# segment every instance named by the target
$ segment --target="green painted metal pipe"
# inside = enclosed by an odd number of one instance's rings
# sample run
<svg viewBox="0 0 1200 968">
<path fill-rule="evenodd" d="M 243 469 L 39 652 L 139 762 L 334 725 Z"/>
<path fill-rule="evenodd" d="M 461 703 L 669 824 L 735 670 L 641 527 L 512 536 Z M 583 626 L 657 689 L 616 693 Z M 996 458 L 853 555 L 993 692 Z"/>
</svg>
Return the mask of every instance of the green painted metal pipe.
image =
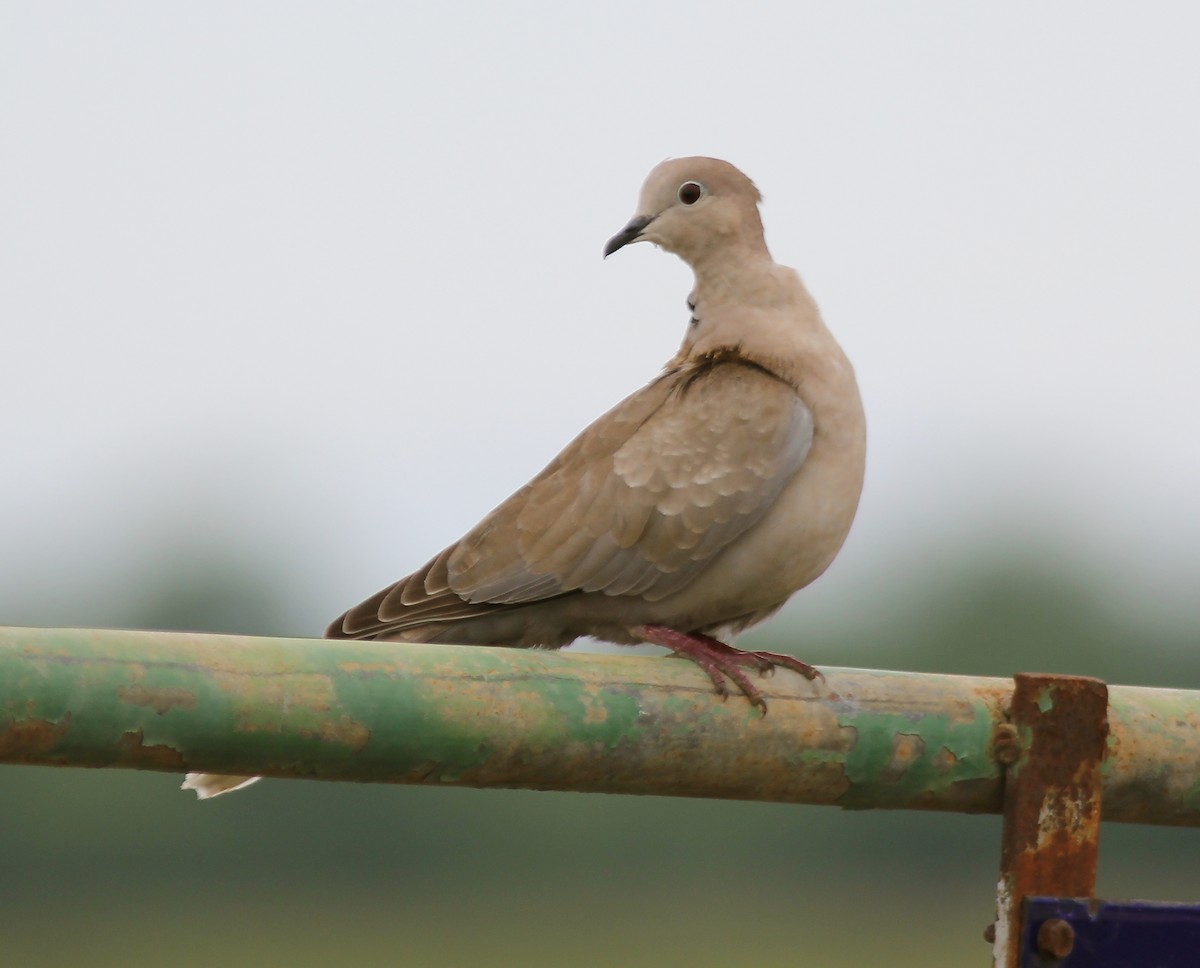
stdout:
<svg viewBox="0 0 1200 968">
<path fill-rule="evenodd" d="M 783 669 L 763 682 L 770 713 L 764 717 L 738 696 L 722 701 L 699 668 L 669 658 L 555 653 L 492 648 L 92 630 L 0 629 L 0 763 L 234 773 L 349 781 L 443 784 L 708 797 L 838 805 L 849 808 L 906 808 L 999 813 L 1002 772 L 993 755 L 993 734 L 1013 690 L 1010 680 L 835 669 L 813 684 Z M 1200 693 L 1113 686 L 1110 691 L 1110 751 L 1105 766 L 1104 817 L 1116 821 L 1200 826 Z"/>
</svg>

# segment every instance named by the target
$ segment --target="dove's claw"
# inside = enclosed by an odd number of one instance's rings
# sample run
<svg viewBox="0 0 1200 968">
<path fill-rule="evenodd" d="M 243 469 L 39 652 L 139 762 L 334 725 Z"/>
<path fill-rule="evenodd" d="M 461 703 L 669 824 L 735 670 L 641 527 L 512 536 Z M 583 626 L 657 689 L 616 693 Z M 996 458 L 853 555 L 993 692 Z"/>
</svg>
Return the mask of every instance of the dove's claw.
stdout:
<svg viewBox="0 0 1200 968">
<path fill-rule="evenodd" d="M 751 703 L 766 713 L 767 705 L 760 691 L 750 680 L 741 667 L 746 666 L 757 668 L 761 674 L 774 671 L 777 666 L 783 666 L 799 673 L 809 680 L 825 677 L 814 667 L 791 656 L 763 651 L 746 651 L 737 649 L 703 633 L 695 632 L 685 633 L 660 625 L 641 625 L 633 630 L 635 634 L 646 641 L 671 649 L 675 655 L 689 659 L 694 662 L 708 675 L 717 693 L 724 698 L 730 693 L 726 681 L 732 681 Z"/>
<path fill-rule="evenodd" d="M 767 663 L 767 667 L 773 672 L 776 666 L 781 666 L 792 669 L 811 681 L 817 679 L 825 680 L 823 674 L 813 666 L 790 655 L 759 651 L 761 652 L 748 652 L 743 654 L 754 656 Z"/>
</svg>

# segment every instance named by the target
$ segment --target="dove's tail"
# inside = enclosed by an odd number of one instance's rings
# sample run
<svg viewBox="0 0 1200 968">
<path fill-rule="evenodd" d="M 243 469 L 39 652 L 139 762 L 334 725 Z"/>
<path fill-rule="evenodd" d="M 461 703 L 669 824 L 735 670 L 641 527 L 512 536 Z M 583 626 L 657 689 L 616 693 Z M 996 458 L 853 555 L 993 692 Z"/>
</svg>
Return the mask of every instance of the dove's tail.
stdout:
<svg viewBox="0 0 1200 968">
<path fill-rule="evenodd" d="M 221 794 L 238 790 L 257 782 L 260 777 L 253 777 L 196 773 L 188 773 L 180 789 L 185 790 L 194 790 L 200 800 L 211 798 Z"/>
</svg>

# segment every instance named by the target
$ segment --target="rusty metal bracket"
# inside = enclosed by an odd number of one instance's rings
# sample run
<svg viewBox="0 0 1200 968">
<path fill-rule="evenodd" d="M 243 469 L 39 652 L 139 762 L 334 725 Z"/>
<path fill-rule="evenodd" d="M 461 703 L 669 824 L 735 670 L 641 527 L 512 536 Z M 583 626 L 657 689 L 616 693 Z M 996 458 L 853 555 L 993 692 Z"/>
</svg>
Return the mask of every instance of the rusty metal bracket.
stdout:
<svg viewBox="0 0 1200 968">
<path fill-rule="evenodd" d="M 1030 896 L 1093 897 L 1097 869 L 1101 811 L 1101 768 L 1108 741 L 1108 689 L 1103 681 L 1083 677 L 1018 674 L 1008 722 L 997 728 L 993 754 L 1006 767 L 1000 879 L 997 892 L 997 919 L 991 932 L 994 968 L 1019 968 L 1023 902 Z M 1053 960 L 1069 947 L 1069 925 L 1048 923 L 1044 927 L 1046 955 Z"/>
</svg>

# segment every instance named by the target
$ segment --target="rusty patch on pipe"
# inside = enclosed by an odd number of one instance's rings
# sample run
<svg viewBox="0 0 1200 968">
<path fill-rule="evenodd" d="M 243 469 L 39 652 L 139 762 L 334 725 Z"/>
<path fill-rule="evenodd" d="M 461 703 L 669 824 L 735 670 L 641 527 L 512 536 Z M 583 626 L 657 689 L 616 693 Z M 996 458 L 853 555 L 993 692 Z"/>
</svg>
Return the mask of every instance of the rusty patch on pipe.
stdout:
<svg viewBox="0 0 1200 968">
<path fill-rule="evenodd" d="M 959 761 L 959 757 L 947 746 L 942 746 L 932 759 L 933 766 L 939 773 L 946 774 L 952 774 Z"/>
<path fill-rule="evenodd" d="M 56 747 L 70 727 L 71 718 L 69 713 L 59 722 L 42 719 L 29 719 L 9 722 L 0 733 L 0 755 L 6 762 L 18 762 L 27 757 L 33 760 L 40 760 L 39 754 L 44 754 Z"/>
<path fill-rule="evenodd" d="M 884 782 L 893 783 L 902 779 L 912 765 L 923 757 L 926 743 L 919 734 L 898 732 L 893 735 L 891 757 L 881 774 L 881 778 Z"/>
<path fill-rule="evenodd" d="M 594 726 L 606 723 L 608 719 L 608 708 L 603 702 L 597 701 L 596 696 L 589 696 L 585 701 L 584 706 L 585 712 L 582 722 L 587 725 Z"/>
<path fill-rule="evenodd" d="M 145 745 L 143 731 L 138 729 L 125 731 L 118 741 L 117 746 L 120 752 L 119 762 L 124 765 L 173 771 L 181 771 L 186 769 L 186 765 L 180 752 L 166 744 L 157 744 Z"/>
<path fill-rule="evenodd" d="M 193 709 L 197 707 L 197 699 L 194 692 L 180 688 L 149 688 L 139 685 L 120 687 L 116 692 L 121 701 L 134 705 L 152 708 L 157 714 L 162 715 L 172 708 Z"/>
<path fill-rule="evenodd" d="M 356 752 L 364 748 L 371 738 L 371 730 L 347 716 L 343 715 L 337 722 L 326 722 L 321 724 L 320 735 L 323 740 L 341 744 Z"/>
</svg>

